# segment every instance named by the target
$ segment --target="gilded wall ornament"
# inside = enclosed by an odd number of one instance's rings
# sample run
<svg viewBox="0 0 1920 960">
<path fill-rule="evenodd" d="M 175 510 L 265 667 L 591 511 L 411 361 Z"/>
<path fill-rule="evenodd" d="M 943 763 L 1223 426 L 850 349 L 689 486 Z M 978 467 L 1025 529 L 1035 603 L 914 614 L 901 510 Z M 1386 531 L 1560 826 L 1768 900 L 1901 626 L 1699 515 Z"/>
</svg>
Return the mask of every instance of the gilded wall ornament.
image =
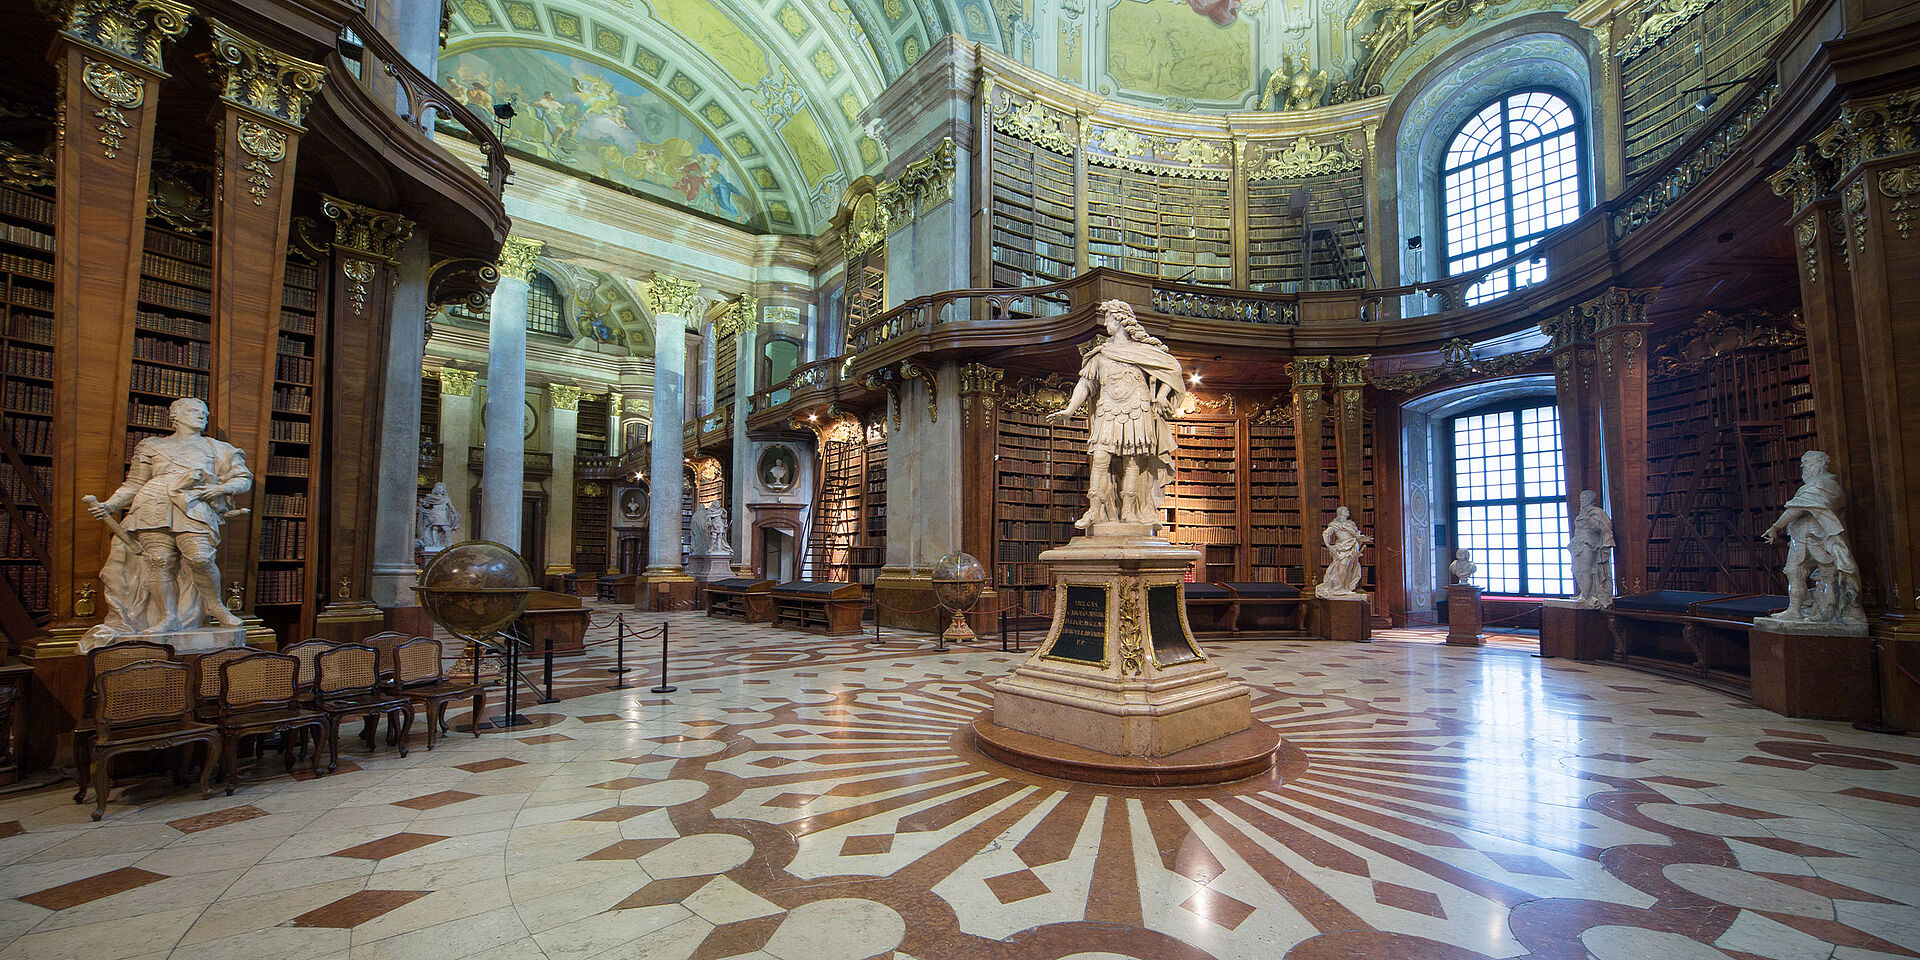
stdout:
<svg viewBox="0 0 1920 960">
<path fill-rule="evenodd" d="M 743 294 L 728 305 L 726 309 L 715 319 L 715 332 L 721 336 L 736 336 L 743 331 L 750 329 L 757 323 L 759 314 L 759 303 L 757 298 L 751 294 Z"/>
<path fill-rule="evenodd" d="M 927 410 L 930 423 L 937 422 L 938 412 L 938 382 L 936 369 L 909 362 L 903 362 L 900 366 L 900 373 L 902 380 L 919 379 L 925 383 L 927 394 Z"/>
<path fill-rule="evenodd" d="M 139 75 L 107 63 L 88 59 L 83 69 L 82 79 L 88 89 L 101 99 L 114 106 L 129 109 L 138 108 L 143 104 L 145 95 L 145 79 Z"/>
<path fill-rule="evenodd" d="M 693 306 L 694 295 L 698 288 L 696 283 L 679 279 L 663 273 L 656 273 L 652 279 L 642 284 L 642 295 L 649 310 L 655 314 L 677 315 L 683 317 L 689 316 Z"/>
<path fill-rule="evenodd" d="M 1315 144 L 1303 134 L 1283 149 L 1275 149 L 1270 145 L 1255 145 L 1254 160 L 1247 172 L 1247 180 L 1252 181 L 1279 179 L 1300 179 L 1360 169 L 1361 161 L 1347 152 L 1343 145 L 1344 138 L 1321 145 Z"/>
<path fill-rule="evenodd" d="M 530 282 L 534 271 L 535 263 L 544 246 L 544 242 L 511 235 L 503 243 L 498 263 L 501 278 Z"/>
<path fill-rule="evenodd" d="M 126 115 L 117 108 L 109 106 L 96 110 L 93 116 L 99 121 L 98 128 L 101 135 L 99 141 L 103 149 L 103 156 L 109 159 L 115 158 L 132 124 Z"/>
<path fill-rule="evenodd" d="M 583 390 L 579 386 L 560 384 L 549 384 L 546 391 L 550 405 L 555 410 L 577 411 Z"/>
<path fill-rule="evenodd" d="M 1628 60 L 1647 50 L 1691 20 L 1710 4 L 1712 0 L 1663 0 L 1653 7 L 1630 33 L 1614 45 L 1613 56 L 1623 61 Z"/>
<path fill-rule="evenodd" d="M 995 129 L 1019 139 L 1071 157 L 1079 144 L 1079 124 L 1073 119 L 1043 106 L 1037 101 L 1029 101 L 1017 106 L 1011 96 L 1006 96 L 995 110 L 993 120 Z"/>
<path fill-rule="evenodd" d="M 1915 207 L 1914 196 L 1920 193 L 1920 164 L 1881 171 L 1878 176 L 1878 187 L 1884 197 L 1893 201 L 1887 208 L 1891 221 L 1902 240 L 1910 239 L 1911 220 Z"/>
<path fill-rule="evenodd" d="M 1910 89 L 1881 97 L 1856 99 L 1843 104 L 1838 118 L 1815 141 L 1822 155 L 1833 161 L 1836 179 L 1845 180 L 1858 166 L 1871 161 L 1911 151 L 1920 143 L 1920 89 Z"/>
<path fill-rule="evenodd" d="M 162 68 L 164 44 L 187 31 L 192 10 L 188 5 L 170 0 L 52 0 L 41 4 L 41 9 L 51 17 L 63 33 L 156 70 Z"/>
<path fill-rule="evenodd" d="M 333 245 L 391 261 L 396 257 L 399 247 L 412 236 L 414 224 L 404 217 L 323 194 L 321 211 L 334 225 Z M 243 129 L 248 121 L 242 121 Z"/>
<path fill-rule="evenodd" d="M 471 397 L 477 378 L 476 372 L 442 367 L 438 372 L 443 396 L 462 397 Z"/>
<path fill-rule="evenodd" d="M 275 175 L 271 164 L 284 160 L 288 139 L 284 132 L 244 118 L 237 123 L 237 140 L 243 151 L 251 157 L 242 167 L 247 173 L 248 192 L 256 206 L 263 205 Z"/>
<path fill-rule="evenodd" d="M 341 265 L 342 274 L 348 280 L 348 297 L 351 310 L 355 316 L 363 316 L 369 293 L 368 286 L 375 276 L 375 265 L 369 261 L 357 259 L 345 259 Z"/>
<path fill-rule="evenodd" d="M 1803 258 L 1808 284 L 1817 283 L 1818 244 L 1817 242 L 1818 232 L 1815 213 L 1803 219 L 1795 226 L 1796 239 Z"/>
<path fill-rule="evenodd" d="M 300 129 L 312 97 L 326 77 L 326 68 L 278 51 L 235 31 L 216 20 L 208 19 L 214 42 L 204 60 L 217 83 L 222 86 L 222 99 L 273 118 Z"/>
</svg>

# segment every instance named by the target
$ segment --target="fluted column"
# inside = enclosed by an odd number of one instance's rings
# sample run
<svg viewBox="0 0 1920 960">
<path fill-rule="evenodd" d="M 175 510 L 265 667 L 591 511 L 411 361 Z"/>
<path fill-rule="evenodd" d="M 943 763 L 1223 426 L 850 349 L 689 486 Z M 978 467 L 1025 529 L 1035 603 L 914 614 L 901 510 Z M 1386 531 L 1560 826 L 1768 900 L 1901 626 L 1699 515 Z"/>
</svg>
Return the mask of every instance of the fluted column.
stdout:
<svg viewBox="0 0 1920 960">
<path fill-rule="evenodd" d="M 453 535 L 455 542 L 475 536 L 479 519 L 472 510 L 474 485 L 468 463 L 468 449 L 477 439 L 475 428 L 475 389 L 477 378 L 475 372 L 443 367 L 437 372 L 441 383 L 440 419 L 439 430 L 442 460 L 441 475 L 451 501 L 459 511 L 463 522 Z"/>
<path fill-rule="evenodd" d="M 485 405 L 481 533 L 485 538 L 517 548 L 521 543 L 526 371 L 526 320 L 529 282 L 542 242 L 509 236 L 502 249 L 499 266 L 500 277 L 491 300 L 486 401 Z"/>
<path fill-rule="evenodd" d="M 649 561 L 643 576 L 645 588 L 642 604 L 651 609 L 664 609 L 677 600 L 691 600 L 693 581 L 684 571 L 681 553 L 682 450 L 685 427 L 686 326 L 692 310 L 696 284 L 658 273 L 641 288 L 647 304 L 655 319 L 656 343 L 649 470 Z"/>
<path fill-rule="evenodd" d="M 582 390 L 577 386 L 554 384 L 547 387 L 547 398 L 552 410 L 552 454 L 553 462 L 546 535 L 546 576 L 562 576 L 573 573 L 573 523 L 575 492 L 574 460 L 577 450 L 578 406 Z"/>
<path fill-rule="evenodd" d="M 384 375 L 385 385 L 378 435 L 377 501 L 370 589 L 373 602 L 386 610 L 415 604 L 411 587 L 415 579 L 414 544 L 420 457 L 421 372 L 423 361 L 430 261 L 429 242 L 424 229 L 416 225 L 413 236 L 399 247 Z M 456 500 L 456 507 L 464 513 L 464 504 Z"/>
<path fill-rule="evenodd" d="M 751 561 L 750 545 L 747 541 L 747 531 L 750 527 L 746 504 L 751 466 L 752 448 L 746 431 L 752 396 L 757 389 L 759 304 L 755 296 L 748 294 L 741 296 L 732 306 L 727 318 L 735 334 L 736 355 L 734 401 L 731 429 L 732 462 L 730 466 L 730 492 L 729 515 L 732 523 L 733 556 L 738 567 Z"/>
</svg>

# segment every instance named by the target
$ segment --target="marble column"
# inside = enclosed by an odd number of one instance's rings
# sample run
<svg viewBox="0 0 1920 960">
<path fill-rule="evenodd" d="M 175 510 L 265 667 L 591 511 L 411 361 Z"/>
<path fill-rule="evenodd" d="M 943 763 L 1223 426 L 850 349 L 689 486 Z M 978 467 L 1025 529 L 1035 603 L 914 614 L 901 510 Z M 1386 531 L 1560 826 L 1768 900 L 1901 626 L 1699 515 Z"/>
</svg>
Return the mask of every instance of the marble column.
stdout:
<svg viewBox="0 0 1920 960">
<path fill-rule="evenodd" d="M 411 238 L 399 248 L 387 350 L 377 472 L 377 494 L 371 588 L 373 602 L 385 609 L 415 605 L 411 587 L 415 580 L 414 545 L 420 453 L 421 370 L 423 361 L 430 261 L 427 231 L 417 224 Z"/>
<path fill-rule="evenodd" d="M 546 534 L 547 555 L 546 576 L 562 576 L 576 572 L 571 562 L 573 552 L 573 522 L 575 491 L 575 459 L 578 437 L 578 407 L 581 391 L 577 386 L 553 384 L 547 387 L 547 397 L 552 410 L 552 454 L 553 462 Z"/>
<path fill-rule="evenodd" d="M 499 267 L 499 280 L 491 299 L 486 403 L 484 415 L 484 449 L 480 530 L 485 538 L 518 549 L 521 543 L 526 381 L 526 318 L 529 283 L 542 243 L 509 236 L 502 250 Z"/>
<path fill-rule="evenodd" d="M 753 393 L 757 390 L 759 309 L 757 298 L 748 293 L 735 302 L 729 316 L 735 328 L 736 364 L 733 417 L 731 428 L 732 450 L 729 515 L 733 524 L 733 553 L 736 567 L 749 563 L 751 555 L 748 534 L 750 524 L 746 504 L 752 468 L 752 445 L 748 437 L 747 423 Z"/>
<path fill-rule="evenodd" d="M 696 284 L 659 273 L 642 287 L 646 304 L 655 317 L 656 342 L 649 469 L 649 562 L 643 574 L 643 607 L 664 610 L 677 602 L 693 600 L 693 580 L 685 573 L 681 554 L 682 520 L 680 510 L 683 486 L 683 440 L 685 429 L 686 326 L 693 309 Z"/>
<path fill-rule="evenodd" d="M 477 440 L 475 432 L 475 388 L 477 377 L 474 372 L 443 367 L 438 373 L 441 383 L 439 436 L 441 445 L 441 478 L 447 487 L 448 496 L 462 517 L 461 529 L 454 531 L 453 539 L 457 541 L 472 537 L 477 528 L 478 518 L 472 511 L 474 483 L 468 465 L 468 450 Z"/>
</svg>

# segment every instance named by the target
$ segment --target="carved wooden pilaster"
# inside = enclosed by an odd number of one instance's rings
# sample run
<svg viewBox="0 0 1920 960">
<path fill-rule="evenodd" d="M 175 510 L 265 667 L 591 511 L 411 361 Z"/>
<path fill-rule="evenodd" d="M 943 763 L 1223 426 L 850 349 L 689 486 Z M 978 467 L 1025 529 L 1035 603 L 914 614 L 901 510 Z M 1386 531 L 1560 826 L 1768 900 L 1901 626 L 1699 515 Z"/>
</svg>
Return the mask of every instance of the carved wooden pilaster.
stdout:
<svg viewBox="0 0 1920 960">
<path fill-rule="evenodd" d="M 1577 307 L 1592 324 L 1607 469 L 1610 515 L 1614 518 L 1616 547 L 1615 558 L 1618 589 L 1624 594 L 1640 592 L 1648 588 L 1647 450 L 1648 327 L 1644 310 L 1657 294 L 1657 290 L 1613 288 Z"/>
<path fill-rule="evenodd" d="M 1362 513 L 1367 491 L 1365 479 L 1365 401 L 1369 355 L 1333 357 L 1329 367 L 1333 395 L 1339 492 L 1342 503 L 1358 515 Z"/>
<path fill-rule="evenodd" d="M 1323 559 L 1318 535 L 1331 509 L 1322 502 L 1321 489 L 1323 470 L 1322 442 L 1325 417 L 1323 395 L 1330 358 L 1325 356 L 1297 357 L 1288 364 L 1287 371 L 1293 383 L 1292 392 L 1296 446 L 1302 503 L 1302 555 L 1303 587 L 1317 582 Z"/>
<path fill-rule="evenodd" d="M 962 419 L 960 463 L 963 471 L 958 487 L 964 498 L 962 512 L 962 549 L 979 560 L 990 570 L 997 570 L 995 523 L 997 412 L 1005 375 L 1001 369 L 971 362 L 960 365 L 959 405 Z M 983 602 L 975 609 L 992 609 L 995 604 Z"/>
<path fill-rule="evenodd" d="M 1592 343 L 1567 343 L 1553 349 L 1556 402 L 1560 424 L 1564 473 L 1569 517 L 1575 516 L 1579 508 L 1579 496 L 1583 490 L 1605 491 L 1604 474 L 1605 455 L 1602 445 L 1604 431 L 1601 426 L 1598 390 L 1595 381 L 1597 360 Z"/>
<path fill-rule="evenodd" d="M 266 467 L 281 303 L 291 215 L 293 170 L 307 105 L 325 76 L 325 68 L 275 51 L 217 21 L 209 20 L 213 43 L 204 61 L 222 95 L 214 115 L 218 161 L 215 174 L 212 314 L 214 353 L 212 384 L 214 429 Z M 221 567 L 237 582 L 253 583 L 257 559 L 257 518 L 262 512 L 267 484 L 257 483 L 252 494 L 254 512 L 230 520 L 221 544 Z M 317 419 L 323 404 L 312 405 Z M 255 591 L 247 590 L 249 610 Z"/>
<path fill-rule="evenodd" d="M 107 556 L 108 533 L 81 508 L 81 496 L 106 497 L 120 483 L 124 456 L 126 402 L 148 198 L 156 103 L 167 74 L 162 58 L 167 44 L 187 30 L 188 7 L 170 0 L 68 0 L 49 9 L 60 29 L 48 55 L 58 75 L 60 139 L 56 158 L 53 420 L 52 605 L 55 628 L 77 629 L 99 616 L 75 617 L 75 590 L 94 580 Z"/>
<path fill-rule="evenodd" d="M 358 640 L 379 629 L 384 617 L 369 595 L 375 538 L 364 520 L 375 511 L 384 379 L 366 377 L 366 370 L 385 370 L 391 321 L 390 310 L 398 249 L 412 234 L 413 224 L 403 217 L 325 196 L 320 210 L 332 228 L 327 327 L 329 448 L 324 451 L 323 497 L 324 565 L 320 583 L 328 585 L 327 601 L 316 618 L 316 633 L 329 639 Z"/>
</svg>

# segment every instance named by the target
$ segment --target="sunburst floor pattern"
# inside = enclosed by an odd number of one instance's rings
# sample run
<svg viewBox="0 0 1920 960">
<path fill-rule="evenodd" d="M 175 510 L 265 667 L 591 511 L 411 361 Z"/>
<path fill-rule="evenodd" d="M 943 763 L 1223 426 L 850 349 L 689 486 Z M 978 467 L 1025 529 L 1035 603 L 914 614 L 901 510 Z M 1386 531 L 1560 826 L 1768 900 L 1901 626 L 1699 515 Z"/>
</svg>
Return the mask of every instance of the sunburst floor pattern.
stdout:
<svg viewBox="0 0 1920 960">
<path fill-rule="evenodd" d="M 379 751 L 318 780 L 271 779 L 209 801 L 138 785 L 97 825 L 58 788 L 0 801 L 0 957 L 510 957 L 818 960 L 822 958 L 1347 958 L 1351 957 L 1854 958 L 1920 955 L 1920 749 L 1836 724 L 1787 720 L 1708 691 L 1607 666 L 1415 643 L 1240 642 L 1211 648 L 1221 665 L 1255 689 L 1255 714 L 1283 736 L 1282 762 L 1269 778 L 1221 787 L 1177 790 L 1094 788 L 1035 777 L 978 755 L 965 729 L 1018 656 L 987 646 L 938 652 L 915 639 L 834 641 L 673 614 L 678 692 L 608 691 L 601 662 L 571 665 L 559 685 L 573 698 L 530 710 L 537 724 L 397 756 Z"/>
</svg>

